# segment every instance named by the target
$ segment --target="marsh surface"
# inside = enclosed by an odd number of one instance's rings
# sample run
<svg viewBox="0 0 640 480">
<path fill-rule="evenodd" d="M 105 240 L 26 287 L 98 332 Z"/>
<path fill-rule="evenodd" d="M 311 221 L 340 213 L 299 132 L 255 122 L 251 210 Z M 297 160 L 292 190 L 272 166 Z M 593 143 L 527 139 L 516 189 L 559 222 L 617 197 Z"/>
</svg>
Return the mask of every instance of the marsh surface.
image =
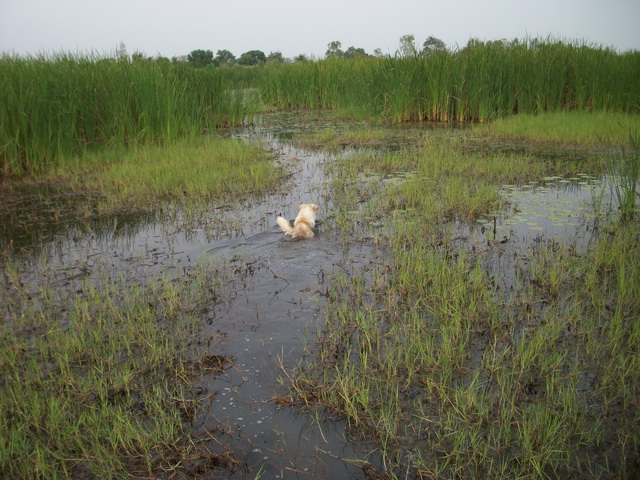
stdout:
<svg viewBox="0 0 640 480">
<path fill-rule="evenodd" d="M 331 220 L 335 214 L 326 166 L 339 154 L 293 147 L 288 139 L 295 133 L 348 127 L 308 114 L 266 114 L 257 124 L 225 133 L 259 142 L 275 153 L 278 162 L 290 174 L 274 193 L 231 203 L 212 204 L 208 220 L 187 227 L 182 212 L 167 213 L 164 220 L 155 214 L 120 214 L 97 220 L 91 219 L 93 193 L 71 196 L 55 190 L 17 191 L 2 196 L 0 244 L 25 256 L 44 256 L 61 283 L 88 276 L 98 264 L 134 278 L 193 265 L 208 257 L 227 272 L 223 293 L 204 315 L 200 339 L 210 355 L 228 358 L 225 370 L 199 379 L 201 409 L 192 424 L 198 433 L 210 432 L 236 454 L 240 467 L 223 475 L 233 478 L 366 478 L 360 463 L 352 460 L 366 457 L 372 446 L 349 441 L 343 422 L 325 420 L 285 405 L 288 393 L 278 380 L 313 351 L 317 334 L 324 326 L 324 308 L 328 291 L 327 279 L 334 274 L 359 274 L 386 263 L 385 248 L 372 242 L 366 234 L 346 243 Z M 504 186 L 501 193 L 509 201 L 508 209 L 471 225 L 459 223 L 453 236 L 461 247 L 488 251 L 486 263 L 507 292 L 515 287 L 515 268 L 531 246 L 554 238 L 573 242 L 585 249 L 596 227 L 598 210 L 615 208 L 605 188 L 586 174 L 582 177 L 533 179 L 530 185 Z M 320 204 L 316 237 L 303 242 L 285 238 L 274 222 L 278 214 L 293 219 L 300 203 Z M 360 230 L 380 228 L 380 221 L 366 218 Z M 380 459 L 370 454 L 366 460 L 374 464 Z M 398 148 L 382 144 L 367 148 Z"/>
</svg>

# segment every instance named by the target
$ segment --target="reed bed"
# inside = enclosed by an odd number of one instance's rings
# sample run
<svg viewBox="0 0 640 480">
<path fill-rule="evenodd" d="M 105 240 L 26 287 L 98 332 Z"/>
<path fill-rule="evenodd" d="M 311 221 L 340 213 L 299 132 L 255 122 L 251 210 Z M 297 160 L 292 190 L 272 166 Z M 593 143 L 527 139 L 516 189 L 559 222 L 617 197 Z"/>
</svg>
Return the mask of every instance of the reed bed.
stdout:
<svg viewBox="0 0 640 480">
<path fill-rule="evenodd" d="M 0 104 L 4 105 L 0 112 L 0 175 L 26 175 L 45 170 L 90 151 L 146 144 L 166 144 L 183 137 L 194 138 L 212 129 L 242 121 L 244 115 L 256 108 L 242 95 L 233 94 L 233 89 L 215 69 L 195 69 L 183 64 L 158 61 L 135 61 L 94 58 L 90 56 L 59 55 L 54 58 L 35 57 L 23 58 L 3 56 L 0 60 Z"/>
<path fill-rule="evenodd" d="M 286 109 L 290 108 L 337 109 L 347 115 L 391 121 L 484 122 L 511 114 L 574 110 L 639 112 L 640 106 L 640 52 L 618 53 L 612 50 L 575 43 L 549 40 L 515 40 L 491 42 L 472 41 L 465 47 L 455 51 L 433 52 L 427 56 L 402 58 L 361 58 L 350 60 L 334 58 L 290 64 L 275 64 L 248 69 L 228 68 L 192 68 L 188 65 L 163 61 L 95 58 L 90 56 L 59 55 L 53 58 L 37 57 L 22 58 L 5 56 L 0 59 L 0 104 L 0 172 L 3 176 L 31 174 L 65 162 L 89 150 L 144 144 L 165 144 L 181 137 L 193 138 L 218 127 L 237 123 L 257 110 L 260 100 L 265 108 Z"/>
<path fill-rule="evenodd" d="M 331 58 L 315 62 L 275 66 L 256 76 L 256 86 L 260 88 L 265 102 L 278 108 L 336 108 L 350 114 L 399 122 L 419 120 L 426 121 L 484 122 L 495 118 L 518 113 L 536 113 L 565 110 L 613 111 L 638 112 L 640 105 L 640 90 L 637 79 L 640 74 L 640 52 L 618 53 L 608 49 L 561 41 L 532 39 L 488 42 L 472 41 L 465 47 L 453 52 L 435 52 L 422 57 L 396 58 L 367 58 L 348 60 Z"/>
</svg>

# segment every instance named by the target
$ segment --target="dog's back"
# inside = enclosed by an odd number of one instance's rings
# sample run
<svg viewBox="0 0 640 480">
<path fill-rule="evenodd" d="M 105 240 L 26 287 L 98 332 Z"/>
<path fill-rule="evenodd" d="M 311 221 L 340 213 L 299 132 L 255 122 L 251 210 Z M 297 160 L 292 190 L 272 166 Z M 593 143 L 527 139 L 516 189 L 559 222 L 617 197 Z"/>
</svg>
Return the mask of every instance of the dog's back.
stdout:
<svg viewBox="0 0 640 480">
<path fill-rule="evenodd" d="M 310 238 L 314 236 L 313 228 L 315 224 L 316 213 L 318 209 L 317 205 L 313 204 L 301 204 L 299 208 L 298 214 L 294 222 L 294 226 L 292 228 L 288 220 L 283 217 L 278 217 L 277 222 L 283 232 L 293 238 Z"/>
</svg>

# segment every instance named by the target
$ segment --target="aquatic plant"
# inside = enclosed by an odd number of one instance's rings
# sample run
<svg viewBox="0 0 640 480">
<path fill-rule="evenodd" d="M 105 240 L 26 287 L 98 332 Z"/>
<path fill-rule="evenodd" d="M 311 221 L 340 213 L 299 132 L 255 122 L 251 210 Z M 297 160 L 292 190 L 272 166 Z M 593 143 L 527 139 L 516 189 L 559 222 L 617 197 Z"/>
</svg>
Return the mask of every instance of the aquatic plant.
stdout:
<svg viewBox="0 0 640 480">
<path fill-rule="evenodd" d="M 637 133 L 629 133 L 629 145 L 623 149 L 619 155 L 610 155 L 610 173 L 613 180 L 610 185 L 617 201 L 622 221 L 631 219 L 637 212 L 636 204 L 637 200 L 640 196 L 640 138 Z"/>
</svg>

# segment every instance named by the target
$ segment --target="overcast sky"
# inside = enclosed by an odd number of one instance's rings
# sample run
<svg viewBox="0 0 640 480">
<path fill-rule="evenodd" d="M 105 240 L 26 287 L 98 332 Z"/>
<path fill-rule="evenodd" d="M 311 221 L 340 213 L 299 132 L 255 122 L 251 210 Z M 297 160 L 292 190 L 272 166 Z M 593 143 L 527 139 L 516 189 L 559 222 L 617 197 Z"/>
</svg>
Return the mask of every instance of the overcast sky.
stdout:
<svg viewBox="0 0 640 480">
<path fill-rule="evenodd" d="M 632 49 L 640 50 L 640 0 L 303 0 L 0 0 L 0 51 L 19 55 L 60 52 L 94 52 L 104 55 L 113 55 L 121 41 L 130 53 L 139 51 L 151 56 L 160 55 L 170 57 L 184 55 L 195 49 L 229 50 L 238 57 L 248 50 L 279 51 L 287 58 L 302 54 L 323 57 L 329 41 L 341 41 L 344 51 L 351 45 L 371 53 L 379 47 L 383 53 L 395 54 L 402 35 L 413 34 L 419 47 L 431 35 L 442 39 L 449 47 L 464 46 L 471 37 L 486 40 L 549 36 L 613 47 L 621 51 Z"/>
</svg>

